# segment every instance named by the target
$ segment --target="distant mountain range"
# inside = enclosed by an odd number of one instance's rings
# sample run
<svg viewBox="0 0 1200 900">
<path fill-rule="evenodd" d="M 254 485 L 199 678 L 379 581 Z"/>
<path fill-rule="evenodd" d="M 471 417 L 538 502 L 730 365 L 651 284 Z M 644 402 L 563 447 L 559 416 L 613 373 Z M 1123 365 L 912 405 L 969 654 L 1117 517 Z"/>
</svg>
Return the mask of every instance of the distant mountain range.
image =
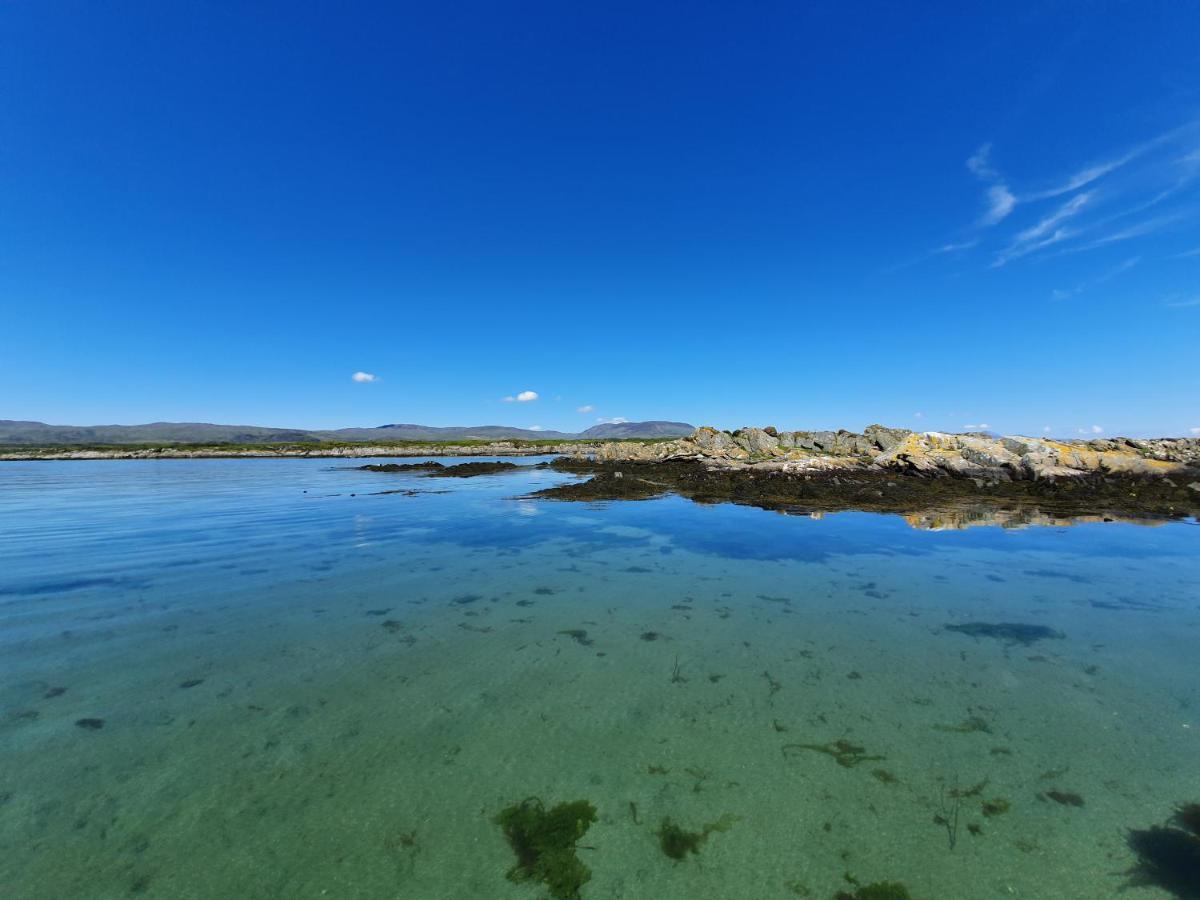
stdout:
<svg viewBox="0 0 1200 900">
<path fill-rule="evenodd" d="M 489 440 L 551 440 L 645 438 L 664 438 L 690 435 L 695 429 L 688 423 L 658 421 L 599 424 L 579 433 L 524 429 L 506 426 L 438 427 L 409 424 L 391 424 L 369 428 L 349 428 L 333 430 L 314 430 L 192 423 L 156 423 L 135 425 L 70 426 L 28 421 L 0 420 L 0 445 L 25 446 L 163 444 L 221 444 L 284 443 L 333 441 L 353 442 Z"/>
</svg>

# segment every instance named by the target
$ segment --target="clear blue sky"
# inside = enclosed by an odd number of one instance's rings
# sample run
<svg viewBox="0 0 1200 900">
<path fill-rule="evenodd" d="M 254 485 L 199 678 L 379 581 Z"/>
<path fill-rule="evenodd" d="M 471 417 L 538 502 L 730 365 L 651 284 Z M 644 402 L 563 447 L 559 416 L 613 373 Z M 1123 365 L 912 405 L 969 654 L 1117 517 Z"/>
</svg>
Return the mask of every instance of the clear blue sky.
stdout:
<svg viewBox="0 0 1200 900">
<path fill-rule="evenodd" d="M 533 425 L 575 431 L 604 418 L 669 418 L 724 426 L 859 427 L 875 421 L 923 429 L 1184 434 L 1200 427 L 1200 12 L 1196 3 L 815 4 L 139 2 L 0 0 L 0 417 L 78 424 L 172 420 L 319 427 L 392 423 Z"/>
</svg>

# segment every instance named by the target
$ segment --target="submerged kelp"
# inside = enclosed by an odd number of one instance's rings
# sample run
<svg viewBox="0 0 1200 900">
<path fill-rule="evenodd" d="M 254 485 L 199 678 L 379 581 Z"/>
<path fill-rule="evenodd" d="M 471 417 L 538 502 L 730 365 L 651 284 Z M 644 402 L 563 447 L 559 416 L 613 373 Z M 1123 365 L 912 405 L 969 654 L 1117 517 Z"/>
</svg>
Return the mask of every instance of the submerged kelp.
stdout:
<svg viewBox="0 0 1200 900">
<path fill-rule="evenodd" d="M 973 622 L 962 624 L 948 624 L 944 626 L 946 631 L 961 633 L 976 638 L 990 638 L 1013 644 L 1030 645 L 1040 640 L 1049 639 L 1065 639 L 1065 634 L 1045 626 L 1025 623 L 994 623 Z"/>
<path fill-rule="evenodd" d="M 699 831 L 687 831 L 669 818 L 663 819 L 657 832 L 662 853 L 675 860 L 684 860 L 688 854 L 698 854 L 702 846 L 713 832 L 727 832 L 740 817 L 730 814 L 726 814 L 714 822 L 705 824 Z"/>
<path fill-rule="evenodd" d="M 576 856 L 576 845 L 597 818 L 597 808 L 585 800 L 561 803 L 546 811 L 542 801 L 535 796 L 503 810 L 493 819 L 503 830 L 518 860 L 505 875 L 513 882 L 539 882 L 545 884 L 553 900 L 579 900 L 581 886 L 591 878 L 591 870 Z"/>
</svg>

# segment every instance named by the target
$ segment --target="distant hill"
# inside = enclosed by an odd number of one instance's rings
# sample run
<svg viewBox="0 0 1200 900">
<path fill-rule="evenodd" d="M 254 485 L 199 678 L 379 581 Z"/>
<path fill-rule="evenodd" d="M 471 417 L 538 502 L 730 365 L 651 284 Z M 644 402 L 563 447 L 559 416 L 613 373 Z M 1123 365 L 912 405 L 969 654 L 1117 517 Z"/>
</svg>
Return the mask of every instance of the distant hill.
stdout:
<svg viewBox="0 0 1200 900">
<path fill-rule="evenodd" d="M 665 438 L 687 436 L 691 435 L 696 429 L 687 423 L 664 421 L 608 423 L 589 427 L 578 436 L 585 439 L 657 438 L 661 437 Z"/>
<path fill-rule="evenodd" d="M 294 443 L 332 441 L 352 442 L 490 440 L 544 440 L 650 438 L 690 435 L 695 429 L 689 424 L 658 421 L 597 425 L 579 434 L 550 431 L 537 431 L 506 426 L 437 427 L 412 424 L 390 424 L 377 427 L 328 430 L 313 430 L 199 423 L 156 423 L 133 425 L 68 426 L 29 421 L 0 420 L 0 445 L 15 446 L 108 445 L 145 444 L 159 445 L 188 444 L 209 444 Z"/>
</svg>

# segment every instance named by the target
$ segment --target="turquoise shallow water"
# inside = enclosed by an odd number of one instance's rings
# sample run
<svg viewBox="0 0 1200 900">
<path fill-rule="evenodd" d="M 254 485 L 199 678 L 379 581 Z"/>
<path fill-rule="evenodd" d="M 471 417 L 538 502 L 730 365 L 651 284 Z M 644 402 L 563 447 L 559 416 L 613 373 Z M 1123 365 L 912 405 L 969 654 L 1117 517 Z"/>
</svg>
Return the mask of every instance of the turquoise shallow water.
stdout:
<svg viewBox="0 0 1200 900">
<path fill-rule="evenodd" d="M 845 513 L 814 519 L 677 499 L 586 506 L 515 498 L 568 477 L 541 468 L 465 480 L 364 472 L 331 459 L 5 463 L 0 485 L 0 897 L 162 897 L 543 898 L 544 890 L 504 879 L 515 858 L 493 817 L 524 798 L 592 801 L 600 814 L 577 851 L 592 873 L 583 898 L 826 898 L 858 881 L 902 880 L 916 898 L 1068 898 L 1172 896 L 1155 886 L 1132 886 L 1127 830 L 1164 822 L 1178 803 L 1200 801 L 1200 529 L 1194 523 L 923 531 L 894 516 Z M 695 829 L 723 819 L 728 825 L 682 862 L 662 855 L 655 833 L 664 817 Z M 980 622 L 1042 625 L 1054 635 L 1026 644 L 946 629 Z"/>
</svg>

